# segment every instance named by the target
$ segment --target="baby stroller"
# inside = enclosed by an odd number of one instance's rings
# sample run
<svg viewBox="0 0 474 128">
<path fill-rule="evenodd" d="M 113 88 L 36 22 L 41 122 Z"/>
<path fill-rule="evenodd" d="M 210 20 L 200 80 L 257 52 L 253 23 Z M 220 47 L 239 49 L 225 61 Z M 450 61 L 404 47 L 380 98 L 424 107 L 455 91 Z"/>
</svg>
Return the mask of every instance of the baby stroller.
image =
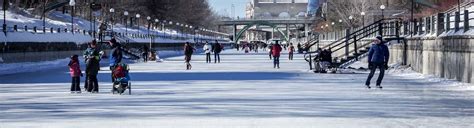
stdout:
<svg viewBox="0 0 474 128">
<path fill-rule="evenodd" d="M 122 94 L 128 89 L 129 91 L 129 95 L 131 95 L 131 85 L 129 73 L 129 68 L 127 64 L 125 64 L 119 63 L 121 64 L 117 64 L 112 71 L 113 84 L 112 91 L 113 94 L 117 93 L 121 95 Z"/>
</svg>

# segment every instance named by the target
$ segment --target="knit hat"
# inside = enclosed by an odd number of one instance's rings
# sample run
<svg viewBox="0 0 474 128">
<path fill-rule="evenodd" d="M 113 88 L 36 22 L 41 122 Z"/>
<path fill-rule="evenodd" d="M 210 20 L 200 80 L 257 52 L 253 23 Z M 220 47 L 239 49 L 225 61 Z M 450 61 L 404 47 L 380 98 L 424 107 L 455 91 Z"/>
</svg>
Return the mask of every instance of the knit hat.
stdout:
<svg viewBox="0 0 474 128">
<path fill-rule="evenodd" d="M 383 37 L 381 35 L 377 35 L 376 38 L 377 39 L 381 41 L 383 40 Z"/>
</svg>

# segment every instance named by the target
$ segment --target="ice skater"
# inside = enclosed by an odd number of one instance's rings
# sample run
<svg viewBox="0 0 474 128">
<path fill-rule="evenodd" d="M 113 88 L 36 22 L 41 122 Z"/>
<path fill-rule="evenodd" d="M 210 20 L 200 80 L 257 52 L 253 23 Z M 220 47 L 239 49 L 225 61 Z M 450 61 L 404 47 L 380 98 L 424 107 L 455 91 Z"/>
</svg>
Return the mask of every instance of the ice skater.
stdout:
<svg viewBox="0 0 474 128">
<path fill-rule="evenodd" d="M 192 65 L 190 64 L 191 58 L 192 55 L 195 49 L 195 48 L 192 47 L 189 42 L 186 42 L 184 48 L 185 60 L 186 66 L 186 70 L 190 70 L 192 69 Z"/>
<path fill-rule="evenodd" d="M 211 63 L 212 62 L 211 59 L 211 50 L 212 46 L 206 41 L 205 45 L 203 47 L 204 52 L 205 50 L 206 58 L 206 63 Z"/>
<path fill-rule="evenodd" d="M 282 48 L 280 44 L 279 44 L 277 40 L 273 46 L 272 45 L 272 50 L 271 50 L 273 58 L 274 68 L 278 68 L 278 69 L 280 68 L 279 63 L 280 54 L 282 50 Z"/>
<path fill-rule="evenodd" d="M 376 87 L 378 88 L 382 88 L 381 83 L 383 79 L 385 70 L 388 69 L 389 52 L 388 48 L 383 40 L 382 36 L 377 36 L 369 51 L 368 58 L 368 66 L 370 70 L 370 73 L 366 81 L 365 85 L 370 89 L 370 82 L 377 68 L 380 70 L 379 76 L 376 82 Z"/>
<path fill-rule="evenodd" d="M 80 77 L 84 76 L 83 75 L 81 71 L 79 62 L 78 57 L 78 55 L 75 55 L 71 56 L 71 59 L 68 65 L 69 67 L 70 74 L 72 78 L 71 87 L 70 91 L 72 92 L 70 93 L 81 93 L 80 82 Z"/>
</svg>

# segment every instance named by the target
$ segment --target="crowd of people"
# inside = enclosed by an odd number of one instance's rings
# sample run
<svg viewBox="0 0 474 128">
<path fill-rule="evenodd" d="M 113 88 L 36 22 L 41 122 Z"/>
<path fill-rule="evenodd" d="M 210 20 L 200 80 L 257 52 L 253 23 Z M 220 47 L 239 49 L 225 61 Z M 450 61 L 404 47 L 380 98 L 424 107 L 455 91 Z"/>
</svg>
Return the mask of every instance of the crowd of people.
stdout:
<svg viewBox="0 0 474 128">
<path fill-rule="evenodd" d="M 84 90 L 91 93 L 99 93 L 99 86 L 97 76 L 100 69 L 100 62 L 104 56 L 104 52 L 100 48 L 96 40 L 92 40 L 89 44 L 88 48 L 84 51 L 83 55 L 85 64 L 85 75 Z M 111 71 L 111 77 L 113 85 L 112 87 L 112 91 L 118 91 L 117 89 L 125 88 L 122 83 L 126 83 L 130 80 L 130 76 L 128 74 L 128 66 L 122 62 L 123 56 L 121 46 L 113 37 L 109 42 L 110 47 L 112 48 L 110 52 L 109 59 L 109 67 Z M 72 78 L 71 90 L 70 88 L 71 93 L 81 93 L 80 82 L 80 77 L 83 77 L 84 75 L 81 70 L 78 55 L 72 55 L 70 59 L 71 59 L 68 65 L 69 67 L 70 75 Z"/>
<path fill-rule="evenodd" d="M 113 37 L 109 42 L 111 49 L 109 57 L 109 69 L 111 70 L 112 92 L 123 93 L 127 86 L 130 79 L 128 72 L 128 65 L 122 62 L 123 57 L 122 46 Z M 85 75 L 84 90 L 91 93 L 99 93 L 99 88 L 97 76 L 100 69 L 100 62 L 104 54 L 98 45 L 96 40 L 93 40 L 89 43 L 89 47 L 84 51 L 83 55 L 85 64 L 86 64 Z M 370 71 L 369 75 L 365 84 L 370 89 L 370 81 L 378 67 L 380 73 L 376 83 L 376 88 L 382 88 L 381 83 L 384 76 L 384 72 L 388 67 L 387 65 L 389 57 L 388 47 L 384 44 L 386 43 L 381 36 L 377 36 L 377 37 L 370 49 L 368 55 L 368 67 Z M 267 46 L 269 53 L 269 57 L 273 62 L 273 67 L 280 69 L 280 60 L 281 52 L 288 47 L 288 59 L 293 61 L 293 55 L 295 51 L 295 48 L 292 43 L 282 46 L 277 40 L 274 43 Z M 68 65 L 71 78 L 71 93 L 81 93 L 80 82 L 80 77 L 84 77 L 84 75 L 81 70 L 78 55 L 73 55 Z M 329 49 L 324 49 L 318 48 L 316 56 L 313 61 L 316 62 L 316 72 L 325 72 L 332 64 L 332 51 Z M 214 63 L 220 63 L 220 54 L 225 47 L 216 40 L 212 45 L 207 41 L 203 46 L 203 50 L 206 56 L 206 63 L 212 63 L 211 56 L 212 52 L 214 55 Z M 190 42 L 186 42 L 183 49 L 185 57 L 186 70 L 192 70 L 191 60 L 193 53 L 197 50 L 191 44 Z M 149 49 L 145 45 L 143 56 L 145 63 L 148 59 L 148 55 L 145 53 L 149 53 Z M 300 44 L 298 42 L 298 53 L 302 49 Z M 255 49 L 258 49 L 259 45 L 255 45 Z"/>
</svg>

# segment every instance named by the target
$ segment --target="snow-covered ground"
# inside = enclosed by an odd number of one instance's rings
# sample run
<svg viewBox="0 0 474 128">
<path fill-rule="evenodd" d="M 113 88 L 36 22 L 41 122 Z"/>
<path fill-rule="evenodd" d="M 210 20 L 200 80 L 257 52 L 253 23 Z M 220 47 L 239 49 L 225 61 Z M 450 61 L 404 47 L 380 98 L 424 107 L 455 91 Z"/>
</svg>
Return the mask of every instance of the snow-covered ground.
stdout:
<svg viewBox="0 0 474 128">
<path fill-rule="evenodd" d="M 383 84 L 384 89 L 366 89 L 363 84 L 367 76 L 366 72 L 342 74 L 319 74 L 311 73 L 301 55 L 295 55 L 295 60 L 288 62 L 286 53 L 281 59 L 281 69 L 273 69 L 272 63 L 267 54 L 245 54 L 230 50 L 221 54 L 222 64 L 206 64 L 203 55 L 193 55 L 193 70 L 186 72 L 182 56 L 168 58 L 162 63 L 138 63 L 130 65 L 131 71 L 133 95 L 110 95 L 110 73 L 105 66 L 99 74 L 100 94 L 72 94 L 68 92 L 70 85 L 67 67 L 33 72 L 0 76 L 0 128 L 31 127 L 40 128 L 73 127 L 78 128 L 103 127 L 107 128 L 128 127 L 192 128 L 201 127 L 219 128 L 268 127 L 274 128 L 355 127 L 379 128 L 384 127 L 441 127 L 474 127 L 474 90 L 471 85 L 439 79 L 436 81 L 413 72 L 397 69 L 387 74 Z"/>
<path fill-rule="evenodd" d="M 54 32 L 55 33 L 50 33 L 50 28 L 53 28 L 56 32 L 57 28 L 61 28 L 62 32 L 66 27 L 70 31 L 71 27 L 71 16 L 67 14 L 64 14 L 58 11 L 52 12 L 49 14 L 49 18 L 47 18 L 45 23 L 46 29 L 46 34 L 42 33 L 43 20 L 36 17 L 24 15 L 21 15 L 29 13 L 25 11 L 20 14 L 18 14 L 12 11 L 7 11 L 6 15 L 6 19 L 8 27 L 9 27 L 7 36 L 0 34 L 0 41 L 15 42 L 69 42 L 84 43 L 88 42 L 94 38 L 90 37 L 92 36 L 81 34 L 83 29 L 87 31 L 91 30 L 91 22 L 85 19 L 78 17 L 74 17 L 74 28 L 76 31 L 80 31 L 80 33 L 73 34 L 69 32 L 65 34 L 64 32 L 60 33 Z M 189 39 L 185 40 L 179 40 L 168 38 L 156 38 L 154 42 L 163 43 L 174 43 L 179 42 L 181 43 L 186 41 L 193 42 L 193 37 L 199 37 L 203 39 L 207 39 L 212 40 L 221 38 L 216 38 L 208 36 L 200 35 L 186 34 L 178 33 L 175 30 L 167 29 L 165 31 L 155 30 L 150 30 L 150 34 L 157 35 L 177 37 L 185 37 Z M 123 25 L 117 23 L 113 28 L 114 32 L 120 33 L 137 34 L 137 33 L 146 34 L 149 32 L 147 28 L 143 26 L 139 28 L 127 28 Z M 150 39 L 142 38 L 129 38 L 130 42 L 150 42 Z M 17 25 L 19 32 L 13 32 L 13 25 Z M 33 27 L 37 27 L 39 29 L 37 34 L 32 32 Z M 24 25 L 28 26 L 29 32 L 24 32 Z M 99 27 L 100 22 L 97 20 L 95 29 Z M 231 40 L 225 39 L 226 41 L 220 43 L 229 43 Z M 3 15 L 3 11 L 0 11 L 0 15 Z"/>
</svg>

